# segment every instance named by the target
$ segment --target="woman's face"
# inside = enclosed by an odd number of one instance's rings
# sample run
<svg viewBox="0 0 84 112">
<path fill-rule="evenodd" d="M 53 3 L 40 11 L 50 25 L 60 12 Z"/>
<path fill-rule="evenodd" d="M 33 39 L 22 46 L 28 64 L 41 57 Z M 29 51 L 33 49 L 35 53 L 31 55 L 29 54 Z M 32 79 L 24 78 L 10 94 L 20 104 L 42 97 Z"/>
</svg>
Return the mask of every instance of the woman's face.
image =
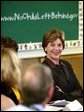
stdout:
<svg viewBox="0 0 84 112">
<path fill-rule="evenodd" d="M 57 59 L 55 60 L 59 59 L 60 56 L 63 49 L 63 46 L 61 40 L 59 38 L 57 39 L 53 42 L 52 43 L 48 43 L 47 48 L 46 46 L 45 51 L 47 51 L 47 57 L 51 59 L 55 59 L 53 60 Z"/>
</svg>

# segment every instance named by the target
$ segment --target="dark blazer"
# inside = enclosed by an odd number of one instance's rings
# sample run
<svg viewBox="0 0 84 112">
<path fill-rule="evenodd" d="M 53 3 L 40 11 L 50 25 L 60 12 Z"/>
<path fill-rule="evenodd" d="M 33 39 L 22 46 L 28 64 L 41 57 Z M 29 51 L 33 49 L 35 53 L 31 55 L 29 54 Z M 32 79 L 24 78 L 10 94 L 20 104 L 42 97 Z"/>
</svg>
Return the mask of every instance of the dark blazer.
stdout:
<svg viewBox="0 0 84 112">
<path fill-rule="evenodd" d="M 54 94 L 52 100 L 60 100 L 65 99 L 70 101 L 74 101 L 72 100 L 82 97 L 83 95 L 82 89 L 79 83 L 73 70 L 72 67 L 69 62 L 60 59 L 59 64 L 60 65 L 56 65 L 50 60 L 46 57 L 45 56 L 45 60 L 41 63 L 47 65 L 51 69 L 54 81 L 54 85 L 55 89 Z M 64 91 L 62 92 L 56 90 L 58 90 L 56 86 L 56 85 L 62 89 Z"/>
</svg>

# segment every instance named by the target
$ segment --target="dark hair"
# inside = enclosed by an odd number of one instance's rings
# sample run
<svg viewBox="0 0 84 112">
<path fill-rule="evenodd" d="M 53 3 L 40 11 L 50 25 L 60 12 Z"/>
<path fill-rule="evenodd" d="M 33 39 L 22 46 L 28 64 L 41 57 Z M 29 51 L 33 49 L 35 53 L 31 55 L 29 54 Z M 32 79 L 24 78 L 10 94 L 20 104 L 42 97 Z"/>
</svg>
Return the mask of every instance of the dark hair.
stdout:
<svg viewBox="0 0 84 112">
<path fill-rule="evenodd" d="M 47 46 L 49 42 L 51 43 L 57 39 L 58 37 L 61 41 L 63 46 L 63 50 L 65 47 L 64 39 L 63 32 L 56 29 L 52 29 L 54 30 L 51 30 L 45 34 L 44 33 L 42 44 L 42 46 L 45 52 L 45 47 Z"/>
<path fill-rule="evenodd" d="M 1 47 L 10 48 L 16 51 L 17 53 L 18 49 L 18 45 L 17 42 L 9 37 L 5 36 L 1 36 Z"/>
</svg>

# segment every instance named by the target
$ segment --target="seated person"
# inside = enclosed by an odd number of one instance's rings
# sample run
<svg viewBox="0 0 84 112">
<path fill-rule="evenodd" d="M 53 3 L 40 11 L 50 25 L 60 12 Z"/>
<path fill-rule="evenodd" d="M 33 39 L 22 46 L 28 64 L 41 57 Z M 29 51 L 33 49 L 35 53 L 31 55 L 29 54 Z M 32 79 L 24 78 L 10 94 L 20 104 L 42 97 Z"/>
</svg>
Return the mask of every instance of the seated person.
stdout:
<svg viewBox="0 0 84 112">
<path fill-rule="evenodd" d="M 13 100 L 15 104 L 20 104 L 18 103 L 22 102 L 22 97 L 21 92 L 19 87 L 20 83 L 20 79 L 22 72 L 21 60 L 19 59 L 16 53 L 16 51 L 15 53 L 12 49 L 6 48 L 1 48 L 1 94 L 5 95 Z"/>
<path fill-rule="evenodd" d="M 41 63 L 47 66 L 51 69 L 54 82 L 54 86 L 55 90 L 52 98 L 51 101 L 56 100 L 60 100 L 65 99 L 71 101 L 76 100 L 74 99 L 78 99 L 82 97 L 83 97 L 83 92 L 81 87 L 78 81 L 71 65 L 69 62 L 64 60 L 60 59 L 61 55 L 62 52 L 65 47 L 64 38 L 64 34 L 63 32 L 56 29 L 52 29 L 54 30 L 51 30 L 45 34 L 44 33 L 42 44 L 42 46 L 46 54 L 44 61 Z"/>
<path fill-rule="evenodd" d="M 35 111 L 33 110 L 39 111 L 43 111 L 46 104 L 47 103 L 49 102 L 53 94 L 54 89 L 53 84 L 53 80 L 52 76 L 51 71 L 47 66 L 40 64 L 36 64 L 34 65 L 32 67 L 32 65 L 27 69 L 25 73 L 22 77 L 21 84 L 21 88 L 23 97 L 24 101 L 23 99 L 23 103 L 22 105 L 20 104 L 9 109 L 6 111 L 28 111 L 30 110 Z"/>
</svg>

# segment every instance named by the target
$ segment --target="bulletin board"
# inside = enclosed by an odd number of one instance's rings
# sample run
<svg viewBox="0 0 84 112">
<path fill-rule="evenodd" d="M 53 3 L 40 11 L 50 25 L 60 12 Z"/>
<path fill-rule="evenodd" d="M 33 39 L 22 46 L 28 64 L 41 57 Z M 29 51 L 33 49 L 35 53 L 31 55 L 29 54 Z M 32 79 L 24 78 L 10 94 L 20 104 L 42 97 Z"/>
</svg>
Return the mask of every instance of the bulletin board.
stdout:
<svg viewBox="0 0 84 112">
<path fill-rule="evenodd" d="M 1 1 L 1 35 L 9 36 L 10 37 L 16 40 L 18 44 L 23 43 L 38 42 L 42 42 L 43 35 L 48 31 L 55 28 L 55 29 L 59 29 L 65 32 L 65 40 L 78 40 L 78 1 Z"/>
</svg>

